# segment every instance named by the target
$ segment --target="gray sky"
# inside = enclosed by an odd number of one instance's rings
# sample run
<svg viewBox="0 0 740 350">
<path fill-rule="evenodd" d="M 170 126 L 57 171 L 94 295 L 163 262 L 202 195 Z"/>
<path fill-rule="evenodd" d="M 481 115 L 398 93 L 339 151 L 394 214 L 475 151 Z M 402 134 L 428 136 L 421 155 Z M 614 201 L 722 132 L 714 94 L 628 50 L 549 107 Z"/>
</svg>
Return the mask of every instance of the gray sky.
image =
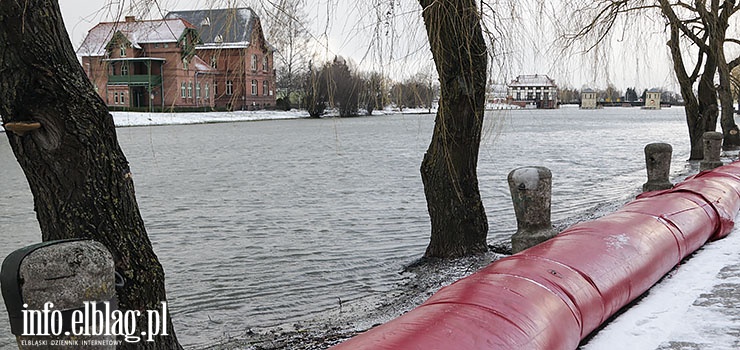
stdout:
<svg viewBox="0 0 740 350">
<path fill-rule="evenodd" d="M 375 11 L 374 2 L 387 6 L 388 1 L 307 0 L 308 30 L 312 33 L 312 48 L 320 56 L 319 60 L 339 55 L 350 58 L 363 70 L 381 70 L 393 78 L 406 77 L 418 71 L 432 71 L 433 67 L 427 44 L 419 4 L 414 0 L 395 0 L 392 16 L 387 15 L 388 7 Z M 556 34 L 549 21 L 534 19 L 510 25 L 518 29 L 511 30 L 507 39 L 506 56 L 500 59 L 502 68 L 494 74 L 494 80 L 504 82 L 520 74 L 549 74 L 562 86 L 605 88 L 609 82 L 621 89 L 634 86 L 639 89 L 662 87 L 676 90 L 664 38 L 658 33 L 646 33 L 639 37 L 618 38 L 609 43 L 610 49 L 609 58 L 562 55 L 552 43 Z M 151 8 L 148 17 L 161 17 L 157 11 L 165 13 L 170 10 L 200 9 L 214 7 L 247 6 L 258 8 L 259 0 L 160 0 L 156 2 L 151 0 L 117 0 L 100 2 L 93 6 L 89 0 L 59 0 L 66 27 L 74 46 L 78 47 L 89 30 L 99 22 L 114 20 L 119 14 L 128 15 L 132 13 L 140 17 L 147 16 L 145 8 Z M 518 12 L 524 18 L 536 18 L 537 14 Z M 376 30 L 380 30 L 380 35 L 374 36 Z M 551 15 L 558 21 L 557 14 Z"/>
</svg>

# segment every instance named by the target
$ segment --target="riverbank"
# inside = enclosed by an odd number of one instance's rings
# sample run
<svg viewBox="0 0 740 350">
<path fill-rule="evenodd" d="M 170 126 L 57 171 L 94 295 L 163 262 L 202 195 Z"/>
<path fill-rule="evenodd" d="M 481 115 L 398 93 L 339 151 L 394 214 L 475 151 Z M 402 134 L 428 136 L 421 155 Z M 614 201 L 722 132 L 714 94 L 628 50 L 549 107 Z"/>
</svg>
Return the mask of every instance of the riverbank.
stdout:
<svg viewBox="0 0 740 350">
<path fill-rule="evenodd" d="M 240 339 L 250 329 L 254 332 L 282 325 L 281 338 L 298 323 L 301 334 L 333 324 L 338 315 L 349 315 L 355 304 L 374 310 L 397 293 L 407 292 L 417 280 L 413 273 L 399 273 L 423 253 L 429 238 L 429 220 L 418 167 L 434 128 L 433 114 L 373 117 L 278 120 L 259 122 L 118 128 L 118 138 L 135 174 L 137 197 L 150 239 L 167 273 L 167 285 L 174 326 L 182 343 L 189 349 L 212 345 L 224 339 Z M 486 116 L 478 167 L 481 195 L 489 220 L 489 238 L 492 243 L 508 238 L 516 229 L 506 177 L 509 170 L 526 165 L 541 165 L 553 170 L 552 219 L 558 222 L 579 213 L 589 214 L 595 206 L 609 206 L 633 196 L 645 180 L 643 147 L 650 142 L 666 142 L 674 145 L 673 175 L 684 172 L 688 155 L 683 111 L 676 108 L 656 111 L 615 108 L 593 111 L 565 108 L 558 110 L 522 110 Z M 0 256 L 39 240 L 40 234 L 26 180 L 8 144 L 0 142 L 0 159 L 7 161 L 0 174 L 6 183 L 0 194 L 0 206 L 7 210 L 0 220 L 0 229 L 14 233 L 0 249 Z M 15 343 L 6 322 L 0 322 L 0 349 Z"/>
<path fill-rule="evenodd" d="M 711 349 L 727 350 L 740 348 L 740 256 L 740 226 L 725 239 L 708 243 L 679 264 L 658 283 L 584 340 L 578 349 L 583 350 L 626 349 L 646 350 Z M 404 273 L 411 274 L 401 286 L 375 305 L 364 303 L 343 307 L 340 301 L 335 315 L 309 322 L 263 330 L 248 330 L 242 339 L 228 340 L 202 349 L 295 349 L 312 350 L 325 349 L 405 313 L 428 298 L 440 288 L 472 273 L 505 255 L 492 252 L 482 256 L 448 261 L 433 261 L 407 268 Z M 594 219 L 614 211 L 624 203 L 614 202 L 596 207 L 588 213 L 555 223 L 558 230 L 575 223 Z M 689 171 L 674 178 L 677 183 L 697 170 L 693 163 Z M 734 152 L 723 156 L 726 163 L 738 159 Z"/>
<path fill-rule="evenodd" d="M 273 110 L 240 111 L 222 112 L 203 112 L 169 113 L 125 112 L 111 112 L 116 127 L 156 126 L 163 125 L 182 125 L 216 123 L 242 122 L 309 118 L 309 114 L 304 110 L 298 110 L 294 109 L 289 111 Z M 402 111 L 390 108 L 373 112 L 372 116 L 380 116 L 398 114 L 426 114 L 435 113 L 437 110 L 419 109 L 405 109 Z M 335 117 L 339 114 L 333 111 L 329 111 L 323 117 L 328 118 Z M 0 125 L 0 132 L 5 132 L 4 128 Z"/>
</svg>

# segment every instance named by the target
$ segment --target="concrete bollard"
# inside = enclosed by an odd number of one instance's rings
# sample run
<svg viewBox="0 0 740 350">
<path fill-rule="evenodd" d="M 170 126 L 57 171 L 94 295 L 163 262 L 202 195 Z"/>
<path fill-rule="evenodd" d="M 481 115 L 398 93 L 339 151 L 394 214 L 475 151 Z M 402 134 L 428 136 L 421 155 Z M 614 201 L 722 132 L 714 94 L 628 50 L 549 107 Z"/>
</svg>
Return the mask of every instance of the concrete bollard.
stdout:
<svg viewBox="0 0 740 350">
<path fill-rule="evenodd" d="M 552 175 L 549 169 L 542 167 L 522 167 L 511 171 L 508 176 L 508 182 L 517 219 L 517 231 L 511 238 L 513 254 L 519 252 L 542 242 L 557 235 L 557 231 L 551 225 L 551 205 Z"/>
<path fill-rule="evenodd" d="M 719 132 L 705 132 L 703 135 L 704 155 L 704 159 L 700 163 L 700 171 L 710 170 L 722 166 L 723 164 L 720 157 L 723 135 Z"/>
<path fill-rule="evenodd" d="M 60 240 L 40 243 L 17 250 L 9 255 L 3 262 L 0 277 L 3 296 L 10 319 L 11 331 L 16 337 L 19 349 L 116 349 L 116 334 L 106 329 L 105 318 L 111 322 L 111 311 L 117 310 L 114 261 L 110 253 L 101 243 L 89 240 Z M 86 327 L 89 335 L 80 335 Z"/>
<path fill-rule="evenodd" d="M 643 192 L 662 190 L 673 188 L 673 184 L 669 181 L 670 168 L 672 153 L 672 145 L 665 143 L 652 143 L 645 146 L 644 150 L 645 154 L 646 165 L 648 181 L 643 186 Z"/>
</svg>

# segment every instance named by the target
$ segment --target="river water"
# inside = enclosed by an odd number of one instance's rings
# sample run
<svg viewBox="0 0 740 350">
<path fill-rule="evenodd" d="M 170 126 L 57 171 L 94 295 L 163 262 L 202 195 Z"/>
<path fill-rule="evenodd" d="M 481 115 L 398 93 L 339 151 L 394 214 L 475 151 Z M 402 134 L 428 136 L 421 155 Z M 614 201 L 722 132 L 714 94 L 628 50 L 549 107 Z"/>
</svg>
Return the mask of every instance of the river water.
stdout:
<svg viewBox="0 0 740 350">
<path fill-rule="evenodd" d="M 305 320 L 337 307 L 340 298 L 344 303 L 382 295 L 398 285 L 403 267 L 421 256 L 428 242 L 430 227 L 418 168 L 433 128 L 434 115 L 397 115 L 346 119 L 292 120 L 174 126 L 118 128 L 119 141 L 131 164 L 140 208 L 155 250 L 165 268 L 170 307 L 178 336 L 187 347 L 242 334 L 245 330 Z M 489 242 L 505 240 L 517 229 L 505 176 L 518 166 L 541 165 L 553 170 L 553 220 L 564 220 L 602 204 L 623 201 L 635 195 L 645 181 L 643 148 L 649 142 L 669 142 L 674 148 L 672 175 L 685 171 L 689 148 L 682 107 L 651 111 L 628 107 L 586 111 L 567 107 L 556 111 L 525 110 L 488 113 L 479 160 L 480 187 L 490 226 Z M 40 239 L 30 191 L 6 140 L 0 141 L 0 232 L 4 243 L 0 247 L 0 257 Z M 13 342 L 3 304 L 0 309 L 0 347 L 10 347 Z"/>
</svg>

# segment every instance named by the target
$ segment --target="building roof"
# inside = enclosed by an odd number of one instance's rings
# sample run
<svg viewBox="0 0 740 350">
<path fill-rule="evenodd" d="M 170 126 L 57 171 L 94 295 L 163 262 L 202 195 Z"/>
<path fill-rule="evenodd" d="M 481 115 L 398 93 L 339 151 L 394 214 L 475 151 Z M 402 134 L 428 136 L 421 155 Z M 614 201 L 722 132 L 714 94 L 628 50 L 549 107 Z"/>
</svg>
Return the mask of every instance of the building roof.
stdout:
<svg viewBox="0 0 740 350">
<path fill-rule="evenodd" d="M 583 88 L 581 91 L 581 93 L 595 93 L 596 91 L 590 88 Z"/>
<path fill-rule="evenodd" d="M 218 71 L 207 63 L 197 55 L 194 55 L 191 60 L 191 61 L 195 68 L 195 70 L 200 72 L 207 73 L 217 73 Z"/>
<path fill-rule="evenodd" d="M 509 84 L 509 87 L 557 87 L 553 79 L 550 78 L 546 75 L 534 74 L 536 75 L 521 75 L 519 76 Z"/>
<path fill-rule="evenodd" d="M 118 33 L 122 34 L 131 44 L 135 48 L 141 48 L 140 44 L 149 43 L 168 43 L 177 42 L 187 28 L 196 28 L 186 21 L 179 19 L 165 19 L 163 20 L 142 20 L 119 22 L 106 22 L 100 23 L 91 29 L 77 52 L 79 56 L 104 56 L 106 52 L 106 47 L 110 42 L 114 35 Z"/>
<path fill-rule="evenodd" d="M 661 93 L 661 90 L 658 88 L 652 88 L 646 92 L 653 93 Z"/>
<path fill-rule="evenodd" d="M 165 17 L 167 19 L 183 19 L 195 26 L 200 34 L 200 38 L 205 46 L 209 46 L 221 44 L 236 44 L 249 45 L 254 27 L 258 17 L 251 8 L 230 8 L 228 9 L 215 9 L 184 11 L 173 11 L 168 13 Z"/>
</svg>

